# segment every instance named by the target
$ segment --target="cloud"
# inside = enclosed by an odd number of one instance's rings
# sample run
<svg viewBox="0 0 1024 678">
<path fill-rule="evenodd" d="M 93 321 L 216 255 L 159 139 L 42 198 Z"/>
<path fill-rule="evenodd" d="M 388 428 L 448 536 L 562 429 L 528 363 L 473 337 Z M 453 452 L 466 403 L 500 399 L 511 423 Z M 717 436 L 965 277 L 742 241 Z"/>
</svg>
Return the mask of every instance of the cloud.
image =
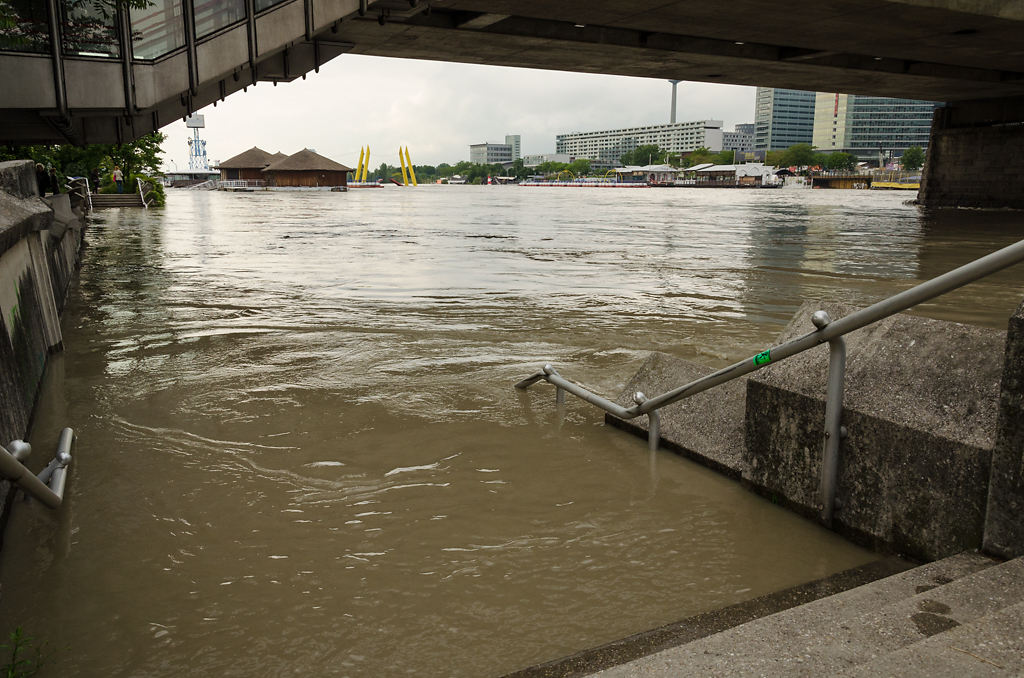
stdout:
<svg viewBox="0 0 1024 678">
<path fill-rule="evenodd" d="M 361 146 L 371 146 L 373 163 L 397 164 L 397 148 L 408 146 L 415 164 L 452 163 L 467 159 L 470 143 L 503 142 L 506 134 L 521 134 L 523 153 L 554 153 L 556 133 L 607 129 L 669 122 L 670 85 L 664 80 L 349 55 L 341 56 L 302 79 L 279 85 L 264 83 L 202 110 L 207 124 L 202 133 L 211 160 L 224 160 L 253 146 L 289 154 L 307 147 L 340 162 L 355 167 Z M 751 87 L 684 82 L 679 85 L 677 120 L 722 119 L 730 130 L 733 124 L 753 121 L 754 91 Z M 188 167 L 187 129 L 180 120 L 163 129 L 169 138 L 164 146 L 167 167 Z"/>
</svg>

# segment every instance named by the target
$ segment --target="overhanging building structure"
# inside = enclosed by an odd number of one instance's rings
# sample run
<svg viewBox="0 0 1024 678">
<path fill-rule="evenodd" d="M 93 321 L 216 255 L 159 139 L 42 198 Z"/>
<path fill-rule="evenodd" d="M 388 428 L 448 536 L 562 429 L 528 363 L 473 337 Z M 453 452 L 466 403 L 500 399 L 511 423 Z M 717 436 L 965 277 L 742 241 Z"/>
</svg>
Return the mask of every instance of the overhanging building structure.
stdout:
<svg viewBox="0 0 1024 678">
<path fill-rule="evenodd" d="M 722 120 L 703 120 L 696 121 L 599 131 L 560 134 L 556 136 L 556 153 L 570 155 L 576 158 L 589 158 L 594 165 L 612 167 L 620 164 L 620 159 L 623 154 L 645 145 L 655 145 L 672 153 L 686 153 L 702 147 L 719 152 L 723 146 Z"/>
</svg>

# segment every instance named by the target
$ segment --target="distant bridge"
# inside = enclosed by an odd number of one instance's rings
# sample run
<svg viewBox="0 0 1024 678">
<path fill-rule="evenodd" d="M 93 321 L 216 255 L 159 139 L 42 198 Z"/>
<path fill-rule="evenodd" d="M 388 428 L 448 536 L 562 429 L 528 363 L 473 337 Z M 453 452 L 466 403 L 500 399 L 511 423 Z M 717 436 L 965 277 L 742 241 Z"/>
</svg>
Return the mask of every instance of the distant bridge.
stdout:
<svg viewBox="0 0 1024 678">
<path fill-rule="evenodd" d="M 1024 119 L 1024 3 L 983 0 L 799 0 L 781 3 L 740 0 L 709 2 L 644 0 L 151 0 L 149 8 L 126 10 L 127 0 L 104 0 L 69 9 L 67 0 L 44 0 L 20 10 L 7 3 L 2 10 L 15 28 L 0 28 L 0 143 L 117 142 L 138 137 L 258 82 L 292 81 L 345 53 L 803 89 L 972 103 L 944 110 L 945 127 L 1017 124 Z"/>
</svg>

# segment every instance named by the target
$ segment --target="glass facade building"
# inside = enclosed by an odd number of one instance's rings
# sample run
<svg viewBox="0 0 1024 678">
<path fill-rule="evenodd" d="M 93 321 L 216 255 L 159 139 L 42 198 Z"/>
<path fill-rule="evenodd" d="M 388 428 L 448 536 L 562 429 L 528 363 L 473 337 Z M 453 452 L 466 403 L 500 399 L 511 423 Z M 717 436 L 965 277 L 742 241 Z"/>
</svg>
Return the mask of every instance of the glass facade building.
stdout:
<svg viewBox="0 0 1024 678">
<path fill-rule="evenodd" d="M 861 160 L 879 162 L 901 156 L 906 149 L 912 146 L 927 148 L 934 110 L 944 104 L 940 102 L 817 92 L 813 142 L 817 149 L 824 152 L 841 151 L 854 154 Z"/>
<path fill-rule="evenodd" d="M 796 144 L 811 144 L 813 136 L 816 93 L 800 90 L 758 87 L 756 93 L 754 147 L 755 151 L 784 150 Z"/>
</svg>

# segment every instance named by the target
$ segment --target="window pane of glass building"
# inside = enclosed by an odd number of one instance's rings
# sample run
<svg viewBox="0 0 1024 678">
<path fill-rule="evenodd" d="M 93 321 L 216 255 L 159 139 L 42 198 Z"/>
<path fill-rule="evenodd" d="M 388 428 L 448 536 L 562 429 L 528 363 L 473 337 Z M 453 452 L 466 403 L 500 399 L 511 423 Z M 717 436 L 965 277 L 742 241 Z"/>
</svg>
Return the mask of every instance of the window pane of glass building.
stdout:
<svg viewBox="0 0 1024 678">
<path fill-rule="evenodd" d="M 195 0 L 195 25 L 197 38 L 208 35 L 245 18 L 245 0 Z"/>
<path fill-rule="evenodd" d="M 31 0 L 0 0 L 0 50 L 35 52 L 47 52 L 49 47 L 48 17 L 44 3 Z"/>
<path fill-rule="evenodd" d="M 155 59 L 185 45 L 185 27 L 183 17 L 181 0 L 149 0 L 150 5 L 143 9 L 131 8 L 131 21 L 132 51 L 135 59 Z"/>
<path fill-rule="evenodd" d="M 63 0 L 63 49 L 66 54 L 88 56 L 119 56 L 120 52 L 116 28 L 116 0 Z"/>
<path fill-rule="evenodd" d="M 261 11 L 268 8 L 286 1 L 287 0 L 255 0 L 255 7 L 257 12 Z"/>
</svg>

